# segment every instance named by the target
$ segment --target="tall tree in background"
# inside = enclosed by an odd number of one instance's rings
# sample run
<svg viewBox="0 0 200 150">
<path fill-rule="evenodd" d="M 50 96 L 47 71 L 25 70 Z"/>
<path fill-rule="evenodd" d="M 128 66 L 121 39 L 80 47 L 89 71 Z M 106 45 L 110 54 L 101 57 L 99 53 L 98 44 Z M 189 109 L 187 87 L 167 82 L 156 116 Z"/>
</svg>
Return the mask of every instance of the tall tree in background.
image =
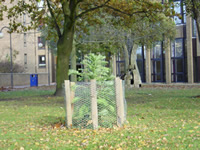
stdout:
<svg viewBox="0 0 200 150">
<path fill-rule="evenodd" d="M 82 36 L 84 37 L 81 41 L 79 49 L 81 49 L 83 53 L 88 53 L 88 51 L 93 52 L 104 52 L 102 53 L 109 52 L 112 54 L 119 52 L 121 49 L 121 54 L 124 53 L 125 55 L 125 61 L 126 63 L 124 73 L 128 74 L 130 70 L 134 70 L 134 76 L 140 77 L 139 71 L 137 65 L 137 56 L 136 51 L 137 53 L 138 46 L 145 46 L 149 50 L 151 49 L 154 43 L 160 41 L 164 41 L 165 45 L 169 44 L 169 39 L 174 40 L 176 33 L 176 27 L 175 23 L 173 19 L 166 16 L 162 14 L 156 17 L 154 21 L 150 20 L 153 19 L 142 15 L 138 15 L 136 19 L 133 23 L 129 24 L 128 27 L 123 27 L 119 22 L 115 25 L 112 23 L 117 22 L 117 18 L 115 21 L 110 21 L 116 19 L 109 16 L 105 17 L 107 18 L 102 19 L 104 23 L 102 28 L 102 25 L 95 25 L 95 27 L 90 28 L 90 34 Z"/>
<path fill-rule="evenodd" d="M 186 10 L 189 15 L 196 21 L 197 31 L 198 31 L 199 43 L 200 41 L 200 0 L 185 0 Z"/>
<path fill-rule="evenodd" d="M 69 61 L 70 56 L 72 49 L 75 31 L 82 31 L 87 32 L 87 27 L 96 24 L 101 24 L 101 18 L 105 17 L 105 15 L 110 15 L 117 18 L 122 26 L 128 26 L 132 23 L 136 21 L 138 14 L 148 17 L 153 21 L 157 18 L 158 14 L 163 14 L 167 16 L 173 15 L 169 6 L 170 5 L 165 4 L 163 5 L 159 2 L 153 2 L 150 0 L 43 0 L 43 8 L 38 8 L 38 2 L 42 2 L 39 0 L 13 0 L 9 1 L 1 0 L 0 3 L 0 20 L 2 20 L 5 13 L 10 22 L 10 26 L 12 30 L 17 32 L 30 30 L 36 28 L 41 24 L 48 25 L 49 31 L 49 36 L 53 36 L 58 39 L 57 46 L 57 57 L 56 80 L 57 84 L 56 89 L 56 95 L 61 95 L 62 91 L 62 85 L 64 80 L 68 79 Z M 19 17 L 26 13 L 32 19 L 29 25 L 24 26 L 22 22 L 19 21 Z M 57 35 L 53 34 L 55 29 Z M 10 5 L 7 3 L 11 3 Z"/>
<path fill-rule="evenodd" d="M 137 83 L 141 84 L 141 80 L 137 64 L 137 50 L 138 46 L 142 46 L 146 47 L 146 50 L 150 50 L 153 46 L 154 43 L 160 41 L 164 41 L 166 46 L 168 44 L 170 43 L 166 43 L 169 39 L 172 40 L 175 38 L 176 31 L 176 27 L 174 21 L 170 18 L 163 15 L 158 15 L 157 19 L 153 21 L 145 16 L 141 21 L 140 17 L 138 17 L 138 21 L 136 23 L 132 24 L 132 27 L 125 33 L 127 33 L 124 40 L 124 45 L 123 45 L 126 57 L 126 74 L 128 74 L 129 70 L 133 70 L 133 75 L 138 79 Z"/>
</svg>

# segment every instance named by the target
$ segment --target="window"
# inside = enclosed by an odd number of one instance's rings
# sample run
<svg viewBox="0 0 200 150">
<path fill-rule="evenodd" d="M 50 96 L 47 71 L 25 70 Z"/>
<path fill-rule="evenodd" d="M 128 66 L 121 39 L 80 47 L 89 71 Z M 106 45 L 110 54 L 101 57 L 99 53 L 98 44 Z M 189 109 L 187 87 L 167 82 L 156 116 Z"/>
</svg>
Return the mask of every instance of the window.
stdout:
<svg viewBox="0 0 200 150">
<path fill-rule="evenodd" d="M 138 59 L 142 59 L 142 47 L 138 47 L 136 52 L 137 58 Z"/>
<path fill-rule="evenodd" d="M 192 24 L 192 37 L 196 37 L 197 31 L 196 21 L 193 19 Z"/>
<path fill-rule="evenodd" d="M 23 25 L 26 25 L 26 14 L 24 12 L 23 17 Z"/>
<path fill-rule="evenodd" d="M 45 38 L 43 37 L 38 37 L 38 49 L 45 49 Z"/>
<path fill-rule="evenodd" d="M 25 52 L 24 57 L 24 67 L 27 68 L 27 54 Z"/>
<path fill-rule="evenodd" d="M 172 57 L 183 57 L 183 39 L 181 38 L 182 39 L 177 39 L 173 42 L 171 46 L 173 47 L 171 47 L 172 51 Z"/>
<path fill-rule="evenodd" d="M 184 46 L 184 42 L 183 38 L 179 38 L 175 40 L 171 45 L 171 61 L 172 61 L 171 65 L 172 73 L 172 82 L 184 82 L 185 80 L 185 69 L 186 71 L 185 67 L 184 63 L 185 63 L 184 53 L 184 49 L 183 44 Z"/>
<path fill-rule="evenodd" d="M 163 51 L 163 43 L 161 42 L 156 42 L 154 45 L 151 57 L 151 72 L 152 82 L 161 82 L 165 81 L 164 75 L 165 73 L 164 63 L 165 63 Z"/>
<path fill-rule="evenodd" d="M 183 0 L 176 0 L 178 1 L 174 1 L 174 9 L 175 13 L 180 15 L 181 17 L 180 19 L 178 16 L 174 16 L 174 20 L 176 24 L 181 24 L 186 23 L 186 13 L 185 6 L 182 1 Z"/>
<path fill-rule="evenodd" d="M 120 52 L 119 51 L 117 55 L 116 58 L 117 56 L 116 61 L 116 68 L 117 76 L 123 76 L 125 73 L 125 66 L 124 53 Z"/>
<path fill-rule="evenodd" d="M 46 59 L 45 55 L 40 55 L 39 58 L 39 67 L 46 67 Z"/>
<path fill-rule="evenodd" d="M 137 49 L 136 54 L 137 58 L 136 62 L 137 60 L 137 64 L 138 68 L 141 78 L 142 82 L 145 82 L 145 46 L 139 46 Z"/>
<path fill-rule="evenodd" d="M 39 0 L 41 1 L 37 3 L 37 6 L 40 11 L 44 6 L 44 0 Z"/>
<path fill-rule="evenodd" d="M 157 58 L 161 58 L 162 57 L 162 53 L 160 52 L 162 52 L 161 48 L 162 50 L 162 46 L 161 42 L 156 42 L 154 45 L 152 56 L 152 58 L 156 59 Z"/>
<path fill-rule="evenodd" d="M 27 47 L 27 35 L 28 34 L 24 33 L 24 47 Z"/>
</svg>

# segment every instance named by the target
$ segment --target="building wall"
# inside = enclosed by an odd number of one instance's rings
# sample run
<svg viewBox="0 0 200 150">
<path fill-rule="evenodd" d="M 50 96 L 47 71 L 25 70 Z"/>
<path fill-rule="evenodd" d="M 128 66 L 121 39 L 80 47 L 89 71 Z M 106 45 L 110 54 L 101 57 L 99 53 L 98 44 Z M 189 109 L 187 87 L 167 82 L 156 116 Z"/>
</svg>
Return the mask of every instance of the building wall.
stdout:
<svg viewBox="0 0 200 150">
<path fill-rule="evenodd" d="M 40 30 L 36 29 L 37 30 L 31 30 L 26 32 L 18 33 L 15 32 L 11 34 L 12 36 L 11 40 L 12 44 L 13 62 L 18 64 L 22 66 L 24 70 L 23 73 L 31 74 L 34 73 L 38 73 L 38 74 L 42 73 L 46 74 L 50 71 L 51 80 L 52 82 L 52 72 L 52 66 L 56 66 L 52 63 L 52 59 L 53 59 L 51 51 L 48 51 L 47 43 L 45 43 L 45 47 L 43 48 L 39 48 L 39 44 L 38 37 L 42 36 L 41 35 Z M 4 28 L 2 31 L 4 35 L 4 37 L 0 39 L 0 61 L 2 61 L 10 59 L 10 37 L 9 33 L 7 33 L 8 29 Z M 20 16 L 18 20 L 20 22 L 21 22 L 26 25 L 30 23 L 30 18 L 28 18 L 27 14 Z M 0 24 L 0 29 L 4 27 L 5 26 L 9 27 L 9 21 L 6 17 Z M 45 56 L 45 64 L 40 65 L 39 62 L 39 57 L 41 56 Z M 4 85 L 2 80 L 0 79 L 0 86 L 6 85 L 4 81 Z M 16 82 L 16 85 L 21 84 L 23 84 L 23 79 L 21 81 L 22 83 Z M 27 81 L 24 81 L 24 84 L 28 84 L 27 83 Z M 42 79 L 41 81 L 40 79 L 41 84 L 43 83 Z M 7 2 L 9 7 L 9 2 Z M 7 86 L 8 84 L 9 86 L 9 80 L 8 82 Z M 49 58 L 49 63 L 48 61 Z"/>
<path fill-rule="evenodd" d="M 192 34 L 193 30 L 192 29 L 192 18 L 189 16 L 187 16 L 187 22 L 182 24 L 177 25 L 176 29 L 176 33 L 175 42 L 179 40 L 183 41 L 182 45 L 183 55 L 184 56 L 179 57 L 173 56 L 173 52 L 172 47 L 174 41 L 171 41 L 169 45 L 164 47 L 163 54 L 165 57 L 163 58 L 165 69 L 163 70 L 165 79 L 162 82 L 169 84 L 173 82 L 180 82 L 179 80 L 174 80 L 174 74 L 173 76 L 174 66 L 174 62 L 177 60 L 181 61 L 183 68 L 179 69 L 180 70 L 182 69 L 183 80 L 181 82 L 185 82 L 189 83 L 200 82 L 200 66 L 199 61 L 200 63 L 200 58 L 199 56 L 200 52 L 199 41 L 197 40 L 197 36 L 193 37 Z M 147 83 L 155 82 L 153 80 L 153 79 L 150 80 L 150 76 L 152 77 L 152 71 L 154 66 L 152 64 L 152 57 L 146 57 L 146 70 L 145 68 L 146 75 L 146 79 Z M 149 55 L 147 56 L 152 55 L 153 51 L 153 50 L 149 50 L 151 51 L 147 53 Z M 182 74 L 178 72 L 177 72 L 176 73 L 178 77 Z M 149 71 L 149 68 L 151 68 L 151 71 Z M 180 62 L 178 65 L 180 66 Z M 156 81 L 159 82 L 161 81 Z"/>
<path fill-rule="evenodd" d="M 158 58 L 153 58 L 152 56 L 154 52 L 154 48 L 150 50 L 146 50 L 146 58 L 144 58 L 145 66 L 144 68 L 145 70 L 146 83 L 159 82 L 163 82 L 169 84 L 173 82 L 182 82 L 189 83 L 200 82 L 200 45 L 197 34 L 197 31 L 195 36 L 194 34 L 194 27 L 192 18 L 190 16 L 186 16 L 186 14 L 184 11 L 185 7 L 181 6 L 180 10 L 182 17 L 183 15 L 182 19 L 174 18 L 178 20 L 176 20 L 176 36 L 174 41 L 170 41 L 169 44 L 162 47 L 162 59 Z M 155 63 L 160 59 L 161 63 L 165 63 L 160 65 L 160 69 L 164 69 L 162 71 L 163 79 L 159 80 L 155 80 L 156 73 L 155 75 L 156 66 Z M 179 51 L 181 47 L 182 51 L 182 55 L 178 55 L 178 53 L 176 57 L 176 52 L 174 51 Z"/>
</svg>

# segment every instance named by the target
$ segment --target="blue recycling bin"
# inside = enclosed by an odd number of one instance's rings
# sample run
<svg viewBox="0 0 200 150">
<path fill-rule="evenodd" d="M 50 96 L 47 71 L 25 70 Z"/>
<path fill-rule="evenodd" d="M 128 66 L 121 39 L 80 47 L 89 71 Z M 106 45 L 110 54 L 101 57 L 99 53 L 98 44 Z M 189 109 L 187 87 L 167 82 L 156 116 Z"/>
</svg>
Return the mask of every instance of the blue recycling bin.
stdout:
<svg viewBox="0 0 200 150">
<path fill-rule="evenodd" d="M 31 87 L 36 86 L 38 86 L 38 74 L 30 74 L 30 85 Z"/>
</svg>

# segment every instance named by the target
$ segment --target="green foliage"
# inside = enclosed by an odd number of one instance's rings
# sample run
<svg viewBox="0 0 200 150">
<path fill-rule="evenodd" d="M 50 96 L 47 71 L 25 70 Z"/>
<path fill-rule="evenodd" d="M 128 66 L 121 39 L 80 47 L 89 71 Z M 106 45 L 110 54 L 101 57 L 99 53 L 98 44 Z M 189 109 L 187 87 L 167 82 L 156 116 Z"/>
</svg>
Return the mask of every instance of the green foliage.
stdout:
<svg viewBox="0 0 200 150">
<path fill-rule="evenodd" d="M 0 73 L 10 73 L 11 72 L 11 64 L 10 60 L 3 60 L 5 61 L 0 61 Z M 13 70 L 12 71 L 14 73 L 20 73 L 24 72 L 24 66 L 22 66 L 22 65 L 17 63 L 13 63 L 12 66 Z"/>
<path fill-rule="evenodd" d="M 1 60 L 0 58 L 0 73 L 9 73 L 11 72 L 11 59 L 10 54 L 6 54 L 6 55 L 5 59 L 3 59 Z M 12 64 L 13 62 L 12 67 L 13 68 L 12 71 L 15 73 L 20 73 L 24 72 L 24 66 L 22 64 L 16 63 L 15 62 L 16 59 L 18 54 L 19 54 L 19 51 L 15 50 L 13 50 L 12 53 Z"/>
<path fill-rule="evenodd" d="M 113 81 L 106 81 L 104 82 L 97 82 L 97 100 L 98 118 L 99 126 L 102 127 L 112 128 L 115 123 L 116 125 L 116 104 L 115 100 L 114 83 Z M 73 127 L 80 128 L 91 128 L 93 127 L 91 122 L 91 101 L 90 92 L 91 90 L 87 83 L 76 84 L 75 94 L 76 96 L 73 101 L 74 108 L 73 115 L 72 120 L 73 118 Z"/>
<path fill-rule="evenodd" d="M 81 82 L 84 79 L 92 80 L 93 79 L 97 80 L 97 94 L 98 116 L 100 124 L 100 126 L 105 126 L 105 121 L 107 127 L 112 127 L 113 122 L 115 122 L 116 116 L 115 102 L 114 83 L 113 81 L 108 81 L 113 79 L 113 77 L 110 72 L 109 68 L 105 67 L 107 63 L 104 56 L 100 55 L 96 55 L 92 53 L 89 53 L 82 62 L 83 66 L 84 64 L 84 69 L 78 70 L 82 72 L 79 72 L 75 70 L 69 70 L 69 74 L 75 74 L 80 76 L 79 79 Z M 77 93 L 74 102 L 74 106 L 77 106 L 74 108 L 74 112 L 73 119 L 74 117 L 76 123 L 75 126 L 78 125 L 84 127 L 86 127 L 91 115 L 91 106 L 90 102 L 91 100 L 89 94 L 90 96 L 90 88 L 85 85 L 75 85 L 77 86 L 72 88 Z M 84 124 L 82 124 L 82 123 L 84 119 Z M 90 116 L 86 118 L 85 116 Z M 106 122 L 105 120 L 110 120 Z M 110 115 L 110 118 L 107 117 Z"/>
<path fill-rule="evenodd" d="M 198 0 L 186 0 L 183 2 L 186 6 L 186 13 L 192 17 L 196 22 L 197 30 L 199 32 L 197 32 L 199 39 L 199 43 L 200 41 L 200 1 Z"/>
<path fill-rule="evenodd" d="M 133 26 L 132 31 L 131 29 L 132 39 L 134 44 L 143 45 L 150 47 L 156 42 L 159 41 L 163 41 L 165 37 L 165 39 L 174 39 L 176 34 L 176 27 L 174 21 L 170 18 L 162 14 L 161 14 L 157 16 L 154 22 L 153 22 L 148 18 L 145 17 L 143 20 L 138 20 Z"/>
<path fill-rule="evenodd" d="M 105 60 L 105 56 L 98 54 L 100 55 L 96 55 L 92 53 L 86 55 L 84 60 L 80 63 L 84 65 L 84 69 L 80 69 L 79 71 L 73 70 L 69 70 L 69 75 L 74 74 L 79 75 L 79 81 L 83 81 L 85 79 L 89 80 L 94 79 L 98 81 L 105 81 L 113 79 L 113 77 L 109 68 L 107 66 L 106 68 L 107 62 Z"/>
<path fill-rule="evenodd" d="M 89 51 L 92 53 L 112 53 L 110 54 L 116 53 L 116 52 L 120 45 L 118 42 L 108 41 L 107 40 L 107 35 L 104 35 L 104 37 L 101 41 L 101 42 L 97 40 L 98 41 L 85 41 L 85 42 L 83 41 L 76 44 L 76 49 L 81 51 L 82 54 L 88 54 L 88 50 Z"/>
<path fill-rule="evenodd" d="M 15 50 L 13 50 L 12 54 L 12 58 L 14 62 L 16 58 L 19 53 L 19 51 Z M 6 58 L 8 62 L 9 61 L 10 62 L 11 61 L 10 54 L 6 54 Z"/>
<path fill-rule="evenodd" d="M 99 115 L 100 117 L 98 118 L 104 119 L 102 118 L 110 115 L 110 119 L 117 119 L 115 118 L 116 114 L 116 105 L 115 100 L 116 102 L 114 87 L 114 82 L 112 81 L 107 81 L 109 82 L 99 83 L 98 84 L 99 88 L 98 88 L 97 93 L 97 97 L 98 109 Z"/>
<path fill-rule="evenodd" d="M 192 15 L 190 16 L 196 20 L 197 15 L 200 15 L 198 14 L 200 11 L 200 1 L 198 0 L 186 0 L 182 3 L 185 5 L 186 5 L 186 10 L 187 14 Z"/>
</svg>

